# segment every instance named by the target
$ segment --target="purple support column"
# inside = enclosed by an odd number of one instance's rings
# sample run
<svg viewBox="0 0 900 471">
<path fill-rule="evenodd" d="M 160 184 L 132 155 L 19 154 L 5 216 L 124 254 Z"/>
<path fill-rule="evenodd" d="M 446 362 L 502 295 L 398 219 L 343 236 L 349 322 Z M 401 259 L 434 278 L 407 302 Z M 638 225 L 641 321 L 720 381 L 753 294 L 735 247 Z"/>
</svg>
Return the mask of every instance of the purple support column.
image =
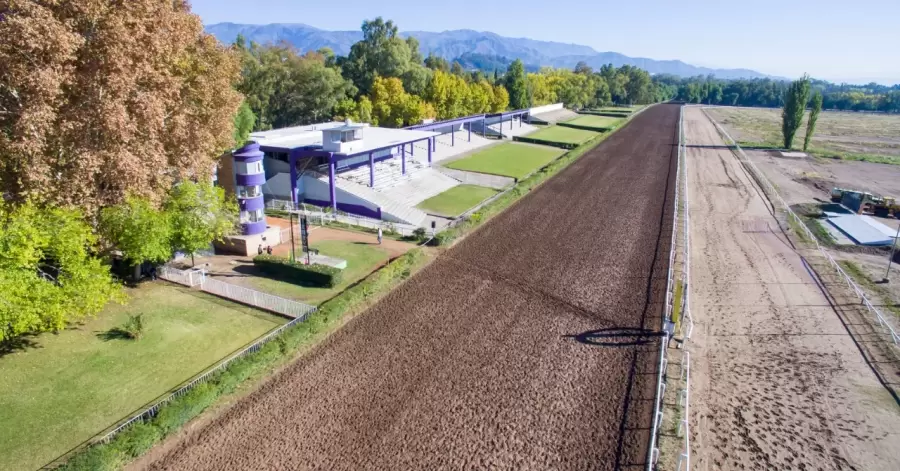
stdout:
<svg viewBox="0 0 900 471">
<path fill-rule="evenodd" d="M 371 151 L 369 154 L 370 180 L 370 187 L 374 187 L 374 159 L 373 154 Z"/>
<path fill-rule="evenodd" d="M 472 124 L 470 121 L 468 128 L 468 142 L 471 142 L 471 130 Z"/>
<path fill-rule="evenodd" d="M 297 157 L 293 150 L 289 155 L 290 178 L 291 192 L 291 199 L 293 206 L 293 208 L 297 208 L 298 202 L 297 186 L 297 182 L 298 176 L 296 166 L 296 161 Z"/>
<path fill-rule="evenodd" d="M 410 144 L 410 155 L 413 156 L 414 156 L 414 154 L 415 142 L 411 143 Z"/>
<path fill-rule="evenodd" d="M 337 212 L 335 180 L 335 176 L 336 164 L 333 159 L 333 154 L 329 159 L 329 187 L 330 201 L 332 209 L 335 213 Z"/>
<path fill-rule="evenodd" d="M 430 137 L 428 140 L 428 160 L 429 166 L 431 165 L 432 161 L 432 141 Z"/>
<path fill-rule="evenodd" d="M 451 145 L 454 146 L 455 146 L 455 124 L 451 129 Z"/>
<path fill-rule="evenodd" d="M 401 147 L 401 165 L 402 175 L 406 175 L 406 150 L 405 145 Z"/>
</svg>

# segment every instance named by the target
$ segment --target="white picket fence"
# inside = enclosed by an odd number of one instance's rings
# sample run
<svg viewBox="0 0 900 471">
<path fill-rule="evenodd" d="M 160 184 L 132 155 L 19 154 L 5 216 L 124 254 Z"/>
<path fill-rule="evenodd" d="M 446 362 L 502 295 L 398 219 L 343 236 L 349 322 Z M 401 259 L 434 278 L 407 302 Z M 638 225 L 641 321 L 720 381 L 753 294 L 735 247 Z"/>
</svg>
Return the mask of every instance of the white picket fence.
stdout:
<svg viewBox="0 0 900 471">
<path fill-rule="evenodd" d="M 316 308 L 312 306 L 243 287 L 227 283 L 205 276 L 200 286 L 203 291 L 249 305 L 294 318 L 305 318 L 309 313 L 314 312 Z"/>
<path fill-rule="evenodd" d="M 225 298 L 292 318 L 304 318 L 317 309 L 313 306 L 261 292 L 240 286 L 227 283 L 209 277 L 203 269 L 180 270 L 167 266 L 163 266 L 158 270 L 160 278 L 191 287 L 197 286 L 203 291 Z"/>
</svg>

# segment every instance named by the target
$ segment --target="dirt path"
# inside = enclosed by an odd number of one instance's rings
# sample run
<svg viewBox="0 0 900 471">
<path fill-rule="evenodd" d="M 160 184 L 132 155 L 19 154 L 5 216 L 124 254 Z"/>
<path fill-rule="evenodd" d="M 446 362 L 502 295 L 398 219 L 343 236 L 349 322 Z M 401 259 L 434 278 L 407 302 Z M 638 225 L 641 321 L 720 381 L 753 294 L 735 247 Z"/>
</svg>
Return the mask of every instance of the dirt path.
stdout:
<svg viewBox="0 0 900 471">
<path fill-rule="evenodd" d="M 758 470 L 900 470 L 900 409 L 867 366 L 834 310 L 779 228 L 763 198 L 730 150 L 724 146 L 712 123 L 696 107 L 686 107 L 685 120 L 691 219 L 692 309 L 696 325 L 692 343 L 692 375 L 691 412 L 695 470 L 745 469 Z"/>
<path fill-rule="evenodd" d="M 150 469 L 206 470 L 233 469 L 388 469 L 644 470 L 646 461 L 656 376 L 656 362 L 672 223 L 678 106 L 661 104 L 634 118 L 630 124 L 449 251 L 311 352 L 209 423 L 196 427 L 179 442 L 135 466 Z"/>
</svg>

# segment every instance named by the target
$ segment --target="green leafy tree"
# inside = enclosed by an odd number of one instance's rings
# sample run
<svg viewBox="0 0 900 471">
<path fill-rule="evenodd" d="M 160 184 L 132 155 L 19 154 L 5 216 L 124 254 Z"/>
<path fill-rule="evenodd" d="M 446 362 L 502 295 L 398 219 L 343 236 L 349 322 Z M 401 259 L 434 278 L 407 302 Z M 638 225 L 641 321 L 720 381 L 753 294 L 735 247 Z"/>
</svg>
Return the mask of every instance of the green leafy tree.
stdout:
<svg viewBox="0 0 900 471">
<path fill-rule="evenodd" d="M 165 206 L 171 225 L 171 244 L 174 249 L 191 255 L 193 265 L 195 252 L 209 247 L 210 243 L 233 233 L 237 223 L 238 208 L 235 202 L 227 199 L 223 189 L 215 186 L 210 182 L 197 183 L 186 181 L 173 186 Z"/>
<path fill-rule="evenodd" d="M 172 232 L 171 222 L 167 213 L 153 207 L 148 200 L 130 195 L 124 203 L 101 209 L 99 225 L 102 236 L 111 247 L 121 252 L 123 259 L 135 267 L 135 280 L 140 276 L 140 265 L 146 262 L 161 262 L 169 259 L 172 254 L 171 236 Z"/>
<path fill-rule="evenodd" d="M 493 89 L 493 98 L 491 102 L 491 113 L 497 113 L 505 111 L 509 108 L 510 98 L 508 91 L 501 85 L 495 85 Z"/>
<path fill-rule="evenodd" d="M 429 54 L 429 56 L 424 60 L 425 66 L 431 70 L 435 71 L 450 72 L 450 65 L 448 61 L 442 57 Z"/>
<path fill-rule="evenodd" d="M 451 73 L 454 75 L 460 76 L 464 76 L 465 72 L 462 66 L 458 61 L 454 61 L 451 66 Z"/>
<path fill-rule="evenodd" d="M 238 112 L 235 116 L 234 123 L 235 132 L 234 133 L 234 141 L 236 146 L 240 146 L 247 141 L 256 123 L 256 117 L 249 105 L 245 100 L 239 108 Z"/>
<path fill-rule="evenodd" d="M 810 80 L 808 75 L 804 75 L 801 79 L 792 82 L 785 94 L 782 115 L 782 129 L 784 141 L 784 147 L 788 149 L 792 148 L 794 137 L 801 124 L 809 96 L 810 84 Z"/>
<path fill-rule="evenodd" d="M 803 148 L 804 152 L 807 151 L 810 143 L 814 134 L 817 120 L 822 109 L 823 101 L 823 95 L 817 91 L 813 96 L 811 104 L 811 110 L 807 126 Z"/>
<path fill-rule="evenodd" d="M 602 75 L 595 74 L 594 78 L 595 88 L 594 102 L 596 106 L 607 106 L 611 101 L 611 96 L 608 84 Z"/>
<path fill-rule="evenodd" d="M 68 324 L 96 314 L 110 301 L 120 301 L 124 299 L 121 289 L 111 276 L 107 265 L 91 253 L 91 249 L 96 243 L 96 238 L 78 210 L 38 206 L 30 202 L 15 206 L 0 198 L 0 316 L 0 344 L 8 342 L 25 333 L 62 330 Z"/>
<path fill-rule="evenodd" d="M 352 46 L 349 55 L 343 60 L 338 62 L 342 68 L 344 77 L 352 81 L 362 95 L 368 95 L 374 83 L 376 77 L 400 77 L 410 68 L 414 54 L 410 49 L 410 43 L 404 40 L 399 36 L 397 26 L 390 20 L 386 22 L 380 17 L 370 21 L 364 21 L 362 27 L 363 39 Z M 414 55 L 421 57 L 418 49 Z"/>
<path fill-rule="evenodd" d="M 412 65 L 401 77 L 404 89 L 411 94 L 420 96 L 424 96 L 427 87 L 432 75 L 432 70 L 429 69 L 421 65 Z"/>
<path fill-rule="evenodd" d="M 509 105 L 514 109 L 523 109 L 529 107 L 527 92 L 527 87 L 525 70 L 523 62 L 518 58 L 509 65 L 507 72 L 505 84 L 509 97 Z"/>
</svg>

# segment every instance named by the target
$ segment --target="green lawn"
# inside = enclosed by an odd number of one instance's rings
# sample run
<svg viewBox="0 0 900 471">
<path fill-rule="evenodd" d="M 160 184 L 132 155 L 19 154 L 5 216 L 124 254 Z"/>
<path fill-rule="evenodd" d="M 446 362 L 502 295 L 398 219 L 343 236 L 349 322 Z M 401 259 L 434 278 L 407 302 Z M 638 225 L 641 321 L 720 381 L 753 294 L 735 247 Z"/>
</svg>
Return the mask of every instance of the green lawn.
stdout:
<svg viewBox="0 0 900 471">
<path fill-rule="evenodd" d="M 0 451 L 0 470 L 28 470 L 38 468 L 109 427 L 127 415 L 286 321 L 270 315 L 199 292 L 160 281 L 128 290 L 130 298 L 126 305 L 111 305 L 95 319 L 56 334 L 43 334 L 29 339 L 34 345 L 0 357 Z M 129 315 L 144 314 L 145 332 L 141 340 L 103 339 L 102 334 L 125 323 Z"/>
<path fill-rule="evenodd" d="M 609 128 L 617 126 L 623 119 L 621 118 L 608 117 L 604 116 L 583 115 L 576 118 L 565 123 L 585 126 L 603 128 Z"/>
<path fill-rule="evenodd" d="M 257 273 L 239 280 L 228 280 L 266 293 L 315 305 L 325 301 L 343 291 L 350 285 L 363 278 L 389 260 L 390 256 L 388 252 L 377 245 L 350 241 L 329 240 L 315 243 L 311 243 L 311 248 L 319 250 L 320 254 L 347 260 L 348 264 L 343 274 L 341 284 L 332 289 L 309 286 L 303 286 L 267 277 Z"/>
<path fill-rule="evenodd" d="M 596 136 L 599 133 L 589 131 L 558 126 L 550 126 L 534 133 L 529 134 L 525 137 L 557 142 L 576 144 L 580 144 Z"/>
<path fill-rule="evenodd" d="M 558 157 L 566 151 L 556 148 L 515 143 L 507 143 L 492 147 L 464 158 L 452 162 L 446 165 L 449 168 L 480 173 L 522 178 Z M 573 129 L 568 130 L 594 135 L 597 133 Z"/>
<path fill-rule="evenodd" d="M 486 199 L 496 194 L 498 191 L 493 189 L 474 185 L 465 184 L 459 185 L 426 200 L 420 203 L 417 207 L 431 213 L 451 217 L 455 217 Z"/>
</svg>

